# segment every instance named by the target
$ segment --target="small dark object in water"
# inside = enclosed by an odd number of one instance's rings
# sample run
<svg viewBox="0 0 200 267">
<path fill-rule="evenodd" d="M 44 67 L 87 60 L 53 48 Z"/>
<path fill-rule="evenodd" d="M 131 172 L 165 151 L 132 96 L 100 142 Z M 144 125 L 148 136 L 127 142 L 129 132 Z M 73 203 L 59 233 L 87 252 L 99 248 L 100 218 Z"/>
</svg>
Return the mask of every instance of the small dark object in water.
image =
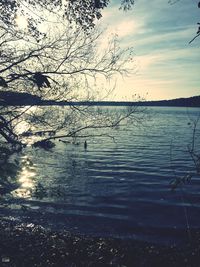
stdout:
<svg viewBox="0 0 200 267">
<path fill-rule="evenodd" d="M 81 144 L 78 142 L 75 143 L 73 143 L 73 145 L 78 146 Z"/>
<path fill-rule="evenodd" d="M 73 142 L 72 144 L 74 145 L 78 145 L 77 146 L 81 144 L 78 142 Z"/>
<path fill-rule="evenodd" d="M 49 149 L 54 147 L 55 145 L 52 141 L 48 140 L 41 140 L 43 141 L 38 141 L 33 144 L 33 147 L 40 147 L 45 149 Z"/>
<path fill-rule="evenodd" d="M 85 141 L 84 144 L 84 148 L 86 151 L 87 147 L 87 141 Z"/>
</svg>

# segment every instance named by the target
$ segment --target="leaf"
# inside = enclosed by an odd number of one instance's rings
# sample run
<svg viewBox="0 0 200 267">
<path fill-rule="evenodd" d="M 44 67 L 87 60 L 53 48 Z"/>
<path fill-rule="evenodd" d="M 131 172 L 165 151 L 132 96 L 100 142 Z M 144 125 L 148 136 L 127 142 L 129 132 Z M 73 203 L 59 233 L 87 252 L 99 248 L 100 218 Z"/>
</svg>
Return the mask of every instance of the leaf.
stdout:
<svg viewBox="0 0 200 267">
<path fill-rule="evenodd" d="M 39 72 L 36 72 L 33 76 L 33 80 L 37 85 L 39 88 L 44 87 L 42 86 L 46 87 L 50 87 L 50 83 L 47 77 L 48 76 L 46 76 Z"/>
<path fill-rule="evenodd" d="M 0 77 L 0 86 L 4 87 L 4 88 L 8 87 L 7 83 L 3 77 Z"/>
</svg>

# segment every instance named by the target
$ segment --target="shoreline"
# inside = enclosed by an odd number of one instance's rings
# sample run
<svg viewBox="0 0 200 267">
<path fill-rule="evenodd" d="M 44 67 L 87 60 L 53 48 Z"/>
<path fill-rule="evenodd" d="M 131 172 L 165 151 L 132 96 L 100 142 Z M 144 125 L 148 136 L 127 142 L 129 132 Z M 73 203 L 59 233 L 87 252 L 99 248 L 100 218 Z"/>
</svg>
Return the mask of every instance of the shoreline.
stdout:
<svg viewBox="0 0 200 267">
<path fill-rule="evenodd" d="M 175 245 L 171 246 L 161 245 L 142 241 L 105 237 L 93 237 L 88 235 L 74 234 L 64 230 L 60 231 L 53 231 L 36 224 L 28 223 L 20 223 L 10 220 L 0 219 L 0 238 L 1 242 L 0 249 L 0 266 L 19 267 L 31 267 L 35 266 L 40 267 L 59 266 L 57 267 L 80 266 L 98 266 L 107 267 L 105 266 L 138 267 L 142 266 L 149 267 L 161 266 L 164 267 L 196 267 L 200 260 L 200 230 L 196 230 L 192 232 L 192 241 L 180 247 Z"/>
</svg>

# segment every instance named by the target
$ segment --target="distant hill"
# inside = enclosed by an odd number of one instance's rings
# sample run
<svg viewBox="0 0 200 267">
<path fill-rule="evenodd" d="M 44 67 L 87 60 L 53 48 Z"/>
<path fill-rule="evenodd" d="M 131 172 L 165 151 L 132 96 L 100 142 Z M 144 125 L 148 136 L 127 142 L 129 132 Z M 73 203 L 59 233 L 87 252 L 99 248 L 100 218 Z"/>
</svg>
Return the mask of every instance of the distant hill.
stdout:
<svg viewBox="0 0 200 267">
<path fill-rule="evenodd" d="M 200 107 L 200 96 L 193 96 L 195 97 L 185 98 L 181 98 L 169 100 L 149 101 L 140 101 L 136 102 L 128 101 L 96 101 L 88 102 L 90 101 L 80 102 L 71 102 L 67 104 L 70 105 L 81 105 L 108 106 L 133 106 L 131 105 L 138 106 L 165 106 L 184 107 Z M 65 104 L 65 102 L 61 102 L 58 104 L 63 105 Z"/>
<path fill-rule="evenodd" d="M 0 105 L 9 105 L 13 106 L 20 105 L 29 105 L 36 104 L 41 102 L 41 98 L 35 95 L 34 95 L 27 93 L 20 92 L 4 91 L 0 91 Z"/>
<path fill-rule="evenodd" d="M 130 102 L 132 101 L 87 101 L 77 102 L 79 101 L 74 102 L 60 101 L 47 100 L 43 100 L 38 96 L 27 93 L 20 93 L 9 91 L 0 91 L 0 105 L 3 106 L 15 106 L 36 105 L 40 106 L 57 105 L 63 106 L 72 105 L 77 105 L 100 106 L 130 106 L 134 105 L 141 106 L 163 106 L 186 107 L 200 107 L 200 95 L 187 98 L 179 98 L 170 100 L 148 101 Z"/>
<path fill-rule="evenodd" d="M 144 102 L 145 105 L 148 106 L 166 106 L 189 107 L 200 107 L 200 94 L 199 96 L 195 96 L 187 98 L 180 98 L 169 100 L 151 101 Z"/>
</svg>

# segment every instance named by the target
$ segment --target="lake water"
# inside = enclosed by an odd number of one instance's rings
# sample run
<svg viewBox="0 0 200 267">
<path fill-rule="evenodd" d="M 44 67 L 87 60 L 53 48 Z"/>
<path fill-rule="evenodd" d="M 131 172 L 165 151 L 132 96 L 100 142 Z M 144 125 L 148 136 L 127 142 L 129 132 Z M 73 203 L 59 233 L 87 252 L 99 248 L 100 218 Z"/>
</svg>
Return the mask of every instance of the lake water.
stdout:
<svg viewBox="0 0 200 267">
<path fill-rule="evenodd" d="M 56 147 L 49 151 L 27 147 L 19 156 L 23 167 L 18 171 L 17 176 L 19 187 L 1 201 L 0 212 L 6 218 L 29 222 L 38 223 L 53 229 L 64 229 L 84 234 L 130 238 L 167 243 L 179 242 L 188 237 L 188 229 L 199 228 L 200 224 L 200 179 L 195 174 L 190 182 L 174 191 L 170 187 L 170 182 L 177 177 L 182 177 L 190 172 L 194 172 L 194 165 L 187 151 L 187 145 L 191 143 L 192 131 L 191 122 L 199 115 L 199 109 L 195 108 L 151 107 L 149 111 L 151 115 L 149 120 L 140 128 L 131 125 L 108 131 L 115 137 L 115 142 L 107 137 L 103 137 L 87 139 L 88 146 L 85 151 L 83 144 L 85 140 L 81 140 L 79 145 L 66 144 L 56 141 Z M 200 134 L 199 128 L 197 134 L 198 138 Z M 200 139 L 196 138 L 197 144 Z"/>
</svg>

